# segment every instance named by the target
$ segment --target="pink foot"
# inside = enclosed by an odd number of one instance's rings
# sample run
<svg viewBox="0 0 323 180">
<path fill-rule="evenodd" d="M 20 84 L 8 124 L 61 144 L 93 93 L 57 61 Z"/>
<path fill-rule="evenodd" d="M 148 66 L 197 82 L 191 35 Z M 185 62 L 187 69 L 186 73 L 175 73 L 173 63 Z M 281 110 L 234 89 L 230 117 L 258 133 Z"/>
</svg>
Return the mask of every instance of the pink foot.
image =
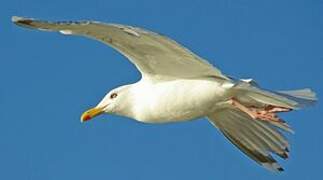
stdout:
<svg viewBox="0 0 323 180">
<path fill-rule="evenodd" d="M 279 118 L 276 114 L 278 112 L 286 112 L 292 110 L 290 109 L 281 107 L 273 106 L 270 105 L 263 108 L 247 107 L 242 104 L 238 101 L 233 98 L 228 102 L 230 103 L 235 107 L 239 109 L 247 114 L 254 119 L 267 121 L 280 122 L 284 122 L 283 120 Z"/>
</svg>

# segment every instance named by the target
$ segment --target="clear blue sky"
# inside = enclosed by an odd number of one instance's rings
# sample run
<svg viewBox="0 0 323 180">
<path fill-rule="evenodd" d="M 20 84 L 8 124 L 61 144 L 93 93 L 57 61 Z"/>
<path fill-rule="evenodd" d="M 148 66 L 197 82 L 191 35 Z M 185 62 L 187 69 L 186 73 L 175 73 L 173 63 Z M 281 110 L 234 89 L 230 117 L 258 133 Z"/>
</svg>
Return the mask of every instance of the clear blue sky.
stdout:
<svg viewBox="0 0 323 180">
<path fill-rule="evenodd" d="M 272 89 L 290 89 L 311 87 L 321 96 L 323 92 L 323 2 L 318 0 L 263 1 L 251 0 L 208 0 L 202 1 L 140 0 L 136 1 L 116 0 L 80 0 L 76 1 L 57 0 L 53 1 L 35 0 L 5 0 L 0 3 L 0 20 L 1 24 L 0 37 L 0 110 L 1 114 L 0 137 L 0 179 L 38 180 L 103 179 L 174 180 L 183 179 L 187 180 L 196 179 L 210 180 L 219 179 L 276 179 L 322 179 L 323 145 L 323 123 L 321 102 L 312 108 L 290 113 L 283 116 L 294 127 L 296 134 L 289 137 L 292 146 L 290 160 L 281 162 L 286 171 L 281 174 L 274 174 L 262 168 L 239 152 L 215 129 L 205 120 L 184 123 L 163 125 L 153 125 L 141 124 L 127 118 L 109 115 L 102 116 L 88 123 L 81 124 L 79 119 L 82 112 L 97 103 L 109 89 L 138 80 L 140 76 L 136 69 L 122 56 L 110 48 L 96 41 L 79 37 L 70 37 L 52 33 L 26 30 L 13 25 L 10 20 L 12 14 L 51 20 L 69 20 L 88 19 L 134 25 L 142 27 L 165 34 L 176 40 L 217 66 L 225 73 L 241 78 L 253 77 L 264 87 Z"/>
</svg>

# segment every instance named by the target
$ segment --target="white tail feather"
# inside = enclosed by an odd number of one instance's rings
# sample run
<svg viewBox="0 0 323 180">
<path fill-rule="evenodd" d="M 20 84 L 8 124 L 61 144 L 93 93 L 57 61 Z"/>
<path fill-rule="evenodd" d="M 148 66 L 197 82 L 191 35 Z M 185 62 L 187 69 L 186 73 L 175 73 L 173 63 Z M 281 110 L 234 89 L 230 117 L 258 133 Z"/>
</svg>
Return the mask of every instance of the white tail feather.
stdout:
<svg viewBox="0 0 323 180">
<path fill-rule="evenodd" d="M 305 89 L 285 91 L 272 91 L 261 89 L 248 83 L 240 81 L 234 87 L 238 94 L 241 94 L 241 97 L 236 97 L 242 102 L 248 103 L 251 102 L 256 102 L 264 106 L 269 105 L 270 105 L 287 108 L 292 109 L 298 109 L 313 105 L 317 100 L 316 95 L 313 91 L 309 89 Z"/>
</svg>

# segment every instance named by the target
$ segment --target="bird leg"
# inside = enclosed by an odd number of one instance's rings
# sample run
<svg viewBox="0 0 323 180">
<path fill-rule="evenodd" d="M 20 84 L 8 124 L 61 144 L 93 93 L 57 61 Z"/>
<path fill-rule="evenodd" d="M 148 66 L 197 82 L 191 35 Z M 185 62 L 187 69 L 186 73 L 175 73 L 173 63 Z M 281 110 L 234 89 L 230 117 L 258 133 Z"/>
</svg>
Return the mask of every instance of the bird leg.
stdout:
<svg viewBox="0 0 323 180">
<path fill-rule="evenodd" d="M 269 105 L 264 108 L 248 107 L 242 104 L 237 100 L 233 98 L 229 100 L 229 103 L 233 106 L 239 109 L 249 115 L 252 119 L 259 120 L 277 122 L 285 122 L 277 116 L 276 113 L 281 112 L 286 112 L 292 110 L 288 108 L 287 108 Z"/>
</svg>

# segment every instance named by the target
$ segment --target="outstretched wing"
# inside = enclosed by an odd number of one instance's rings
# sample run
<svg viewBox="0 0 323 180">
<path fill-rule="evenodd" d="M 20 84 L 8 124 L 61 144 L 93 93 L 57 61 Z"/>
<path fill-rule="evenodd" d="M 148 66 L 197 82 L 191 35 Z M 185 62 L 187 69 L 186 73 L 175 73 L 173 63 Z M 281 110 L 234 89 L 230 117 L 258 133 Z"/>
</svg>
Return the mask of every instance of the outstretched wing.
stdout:
<svg viewBox="0 0 323 180">
<path fill-rule="evenodd" d="M 48 31 L 57 31 L 69 35 L 79 35 L 84 36 L 98 40 L 114 48 L 128 58 L 138 69 L 141 73 L 143 77 L 154 78 L 195 78 L 207 76 L 212 76 L 223 79 L 228 79 L 220 71 L 207 62 L 190 51 L 169 38 L 153 32 L 135 27 L 116 24 L 107 24 L 93 21 L 59 22 L 51 22 L 19 17 L 12 17 L 13 22 L 19 26 Z"/>
<path fill-rule="evenodd" d="M 238 148 L 244 153 L 248 156 L 254 160 L 259 164 L 273 171 L 283 171 L 283 169 L 270 154 L 273 153 L 285 159 L 288 158 L 289 145 L 288 142 L 280 132 L 274 126 L 276 125 L 263 121 L 255 120 L 250 117 L 245 113 L 237 109 L 227 108 L 208 116 L 209 121 L 221 131 L 225 137 L 229 140 Z"/>
</svg>

